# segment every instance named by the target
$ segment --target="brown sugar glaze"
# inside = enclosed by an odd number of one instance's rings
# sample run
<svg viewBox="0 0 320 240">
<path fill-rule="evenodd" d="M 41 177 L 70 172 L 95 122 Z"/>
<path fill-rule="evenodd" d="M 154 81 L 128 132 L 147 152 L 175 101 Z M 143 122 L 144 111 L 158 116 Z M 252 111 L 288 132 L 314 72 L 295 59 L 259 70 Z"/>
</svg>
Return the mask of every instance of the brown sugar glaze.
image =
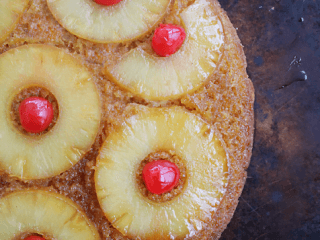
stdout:
<svg viewBox="0 0 320 240">
<path fill-rule="evenodd" d="M 110 131 L 116 126 L 120 124 L 125 117 L 124 109 L 131 103 L 143 104 L 152 107 L 178 105 L 195 114 L 200 116 L 219 130 L 229 152 L 233 156 L 235 169 L 232 173 L 236 175 L 235 180 L 225 198 L 231 201 L 226 200 L 221 215 L 226 211 L 227 217 L 217 217 L 217 223 L 210 225 L 218 231 L 226 226 L 224 218 L 230 219 L 234 211 L 225 209 L 234 209 L 239 195 L 242 191 L 244 174 L 240 173 L 248 166 L 252 148 L 253 118 L 253 87 L 245 72 L 246 63 L 240 42 L 231 24 L 222 17 L 222 23 L 229 31 L 225 32 L 224 54 L 217 70 L 200 89 L 191 95 L 187 95 L 177 100 L 158 103 L 145 101 L 123 90 L 104 77 L 101 73 L 104 63 L 114 61 L 122 54 L 134 47 L 140 45 L 147 51 L 151 53 L 150 42 L 152 33 L 144 38 L 125 44 L 96 44 L 86 40 L 80 39 L 66 31 L 63 27 L 59 25 L 50 12 L 45 0 L 31 0 L 30 5 L 24 13 L 17 26 L 8 38 L 0 47 L 0 54 L 15 47 L 32 43 L 42 43 L 57 46 L 69 52 L 87 66 L 93 75 L 100 94 L 103 105 L 103 111 L 102 122 L 99 133 L 90 151 L 73 167 L 60 175 L 48 179 L 23 181 L 0 172 L 0 197 L 9 192 L 21 189 L 32 188 L 47 188 L 60 193 L 70 198 L 81 207 L 97 228 L 102 239 L 126 239 L 122 234 L 112 227 L 105 217 L 100 207 L 95 193 L 94 176 L 94 170 L 95 162 L 100 146 Z M 179 24 L 178 13 L 194 1 L 178 0 L 162 22 Z M 226 15 L 220 9 L 217 14 Z M 219 238 L 219 234 L 212 236 Z"/>
</svg>

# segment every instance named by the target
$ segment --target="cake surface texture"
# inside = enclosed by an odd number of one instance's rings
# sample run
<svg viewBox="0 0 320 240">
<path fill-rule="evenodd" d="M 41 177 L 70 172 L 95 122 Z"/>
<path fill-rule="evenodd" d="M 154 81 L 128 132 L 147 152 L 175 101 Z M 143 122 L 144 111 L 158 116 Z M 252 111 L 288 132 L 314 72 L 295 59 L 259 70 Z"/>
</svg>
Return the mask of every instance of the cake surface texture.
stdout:
<svg viewBox="0 0 320 240">
<path fill-rule="evenodd" d="M 246 72 L 247 64 L 242 45 L 232 24 L 217 0 L 123 0 L 115 4 L 102 0 L 1 0 L 0 7 L 0 240 L 25 240 L 33 236 L 38 240 L 73 239 L 142 239 L 219 239 L 233 215 L 246 180 L 253 144 L 254 120 L 254 87 Z M 29 110 L 36 114 L 43 102 L 51 106 L 52 115 L 44 131 L 28 131 L 40 127 L 29 121 L 20 106 L 27 100 L 37 105 L 37 110 Z M 153 48 L 154 36 L 160 30 L 173 29 L 182 43 L 166 56 L 159 56 Z M 169 174 L 179 173 L 173 185 L 153 192 L 152 185 L 145 182 L 154 172 L 146 173 L 146 166 L 171 167 Z M 40 123 L 49 110 L 45 109 L 36 116 Z"/>
</svg>

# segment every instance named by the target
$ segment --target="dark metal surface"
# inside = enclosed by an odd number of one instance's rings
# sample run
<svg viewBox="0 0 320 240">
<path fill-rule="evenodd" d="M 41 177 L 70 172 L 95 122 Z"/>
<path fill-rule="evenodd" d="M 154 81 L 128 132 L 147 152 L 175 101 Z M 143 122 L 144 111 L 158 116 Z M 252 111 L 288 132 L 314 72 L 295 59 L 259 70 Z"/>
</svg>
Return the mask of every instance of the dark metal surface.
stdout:
<svg viewBox="0 0 320 240">
<path fill-rule="evenodd" d="M 248 63 L 248 73 L 254 84 L 256 93 L 255 112 L 255 139 L 252 159 L 248 172 L 248 178 L 237 209 L 233 218 L 227 229 L 223 234 L 222 239 L 266 240 L 289 239 L 320 239 L 320 65 L 320 0 L 220 0 L 221 5 L 227 12 L 233 24 L 238 30 L 238 34 L 243 43 Z"/>
</svg>

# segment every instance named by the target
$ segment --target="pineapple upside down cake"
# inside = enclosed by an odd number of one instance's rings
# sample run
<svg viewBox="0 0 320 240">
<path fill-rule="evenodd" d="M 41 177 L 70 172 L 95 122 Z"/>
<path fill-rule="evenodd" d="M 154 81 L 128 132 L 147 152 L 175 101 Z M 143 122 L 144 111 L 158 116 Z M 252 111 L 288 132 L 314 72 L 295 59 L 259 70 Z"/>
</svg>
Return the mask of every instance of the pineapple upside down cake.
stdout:
<svg viewBox="0 0 320 240">
<path fill-rule="evenodd" d="M 0 240 L 159 239 L 218 239 L 232 217 L 245 182 L 253 144 L 253 114 L 254 88 L 246 72 L 246 61 L 242 47 L 235 30 L 217 0 L 0 0 Z"/>
</svg>

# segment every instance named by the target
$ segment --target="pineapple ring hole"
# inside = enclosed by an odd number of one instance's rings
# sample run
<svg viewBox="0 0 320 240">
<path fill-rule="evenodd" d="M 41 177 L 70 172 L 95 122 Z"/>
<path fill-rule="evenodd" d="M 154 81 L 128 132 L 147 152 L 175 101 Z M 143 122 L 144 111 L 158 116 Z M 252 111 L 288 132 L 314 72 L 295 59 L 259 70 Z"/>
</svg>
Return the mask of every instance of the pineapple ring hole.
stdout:
<svg viewBox="0 0 320 240">
<path fill-rule="evenodd" d="M 29 136 L 37 136 L 42 135 L 48 132 L 53 128 L 57 121 L 59 116 L 59 109 L 57 100 L 52 93 L 48 90 L 44 88 L 37 86 L 33 86 L 24 89 L 17 94 L 14 98 L 12 102 L 10 114 L 13 125 L 22 133 Z M 25 130 L 22 126 L 20 121 L 19 112 L 19 107 L 22 101 L 31 97 L 40 97 L 44 98 L 49 101 L 52 105 L 54 113 L 54 116 L 52 121 L 47 129 L 39 133 L 31 133 Z"/>
<path fill-rule="evenodd" d="M 144 159 L 141 162 L 137 170 L 136 175 L 136 181 L 137 187 L 142 195 L 150 200 L 154 202 L 160 203 L 169 201 L 176 197 L 183 192 L 184 187 L 187 180 L 187 170 L 183 161 L 180 157 L 176 155 L 174 151 L 159 151 L 150 154 Z M 178 184 L 170 191 L 159 195 L 152 193 L 147 189 L 142 176 L 142 172 L 146 164 L 157 160 L 166 160 L 175 163 L 178 168 L 180 172 L 180 178 Z"/>
<path fill-rule="evenodd" d="M 51 240 L 54 238 L 47 236 L 49 235 L 44 234 L 34 233 L 23 233 L 21 234 L 17 237 L 13 239 L 16 240 L 25 240 L 27 238 L 31 236 L 36 236 L 41 237 L 47 240 Z"/>
</svg>

